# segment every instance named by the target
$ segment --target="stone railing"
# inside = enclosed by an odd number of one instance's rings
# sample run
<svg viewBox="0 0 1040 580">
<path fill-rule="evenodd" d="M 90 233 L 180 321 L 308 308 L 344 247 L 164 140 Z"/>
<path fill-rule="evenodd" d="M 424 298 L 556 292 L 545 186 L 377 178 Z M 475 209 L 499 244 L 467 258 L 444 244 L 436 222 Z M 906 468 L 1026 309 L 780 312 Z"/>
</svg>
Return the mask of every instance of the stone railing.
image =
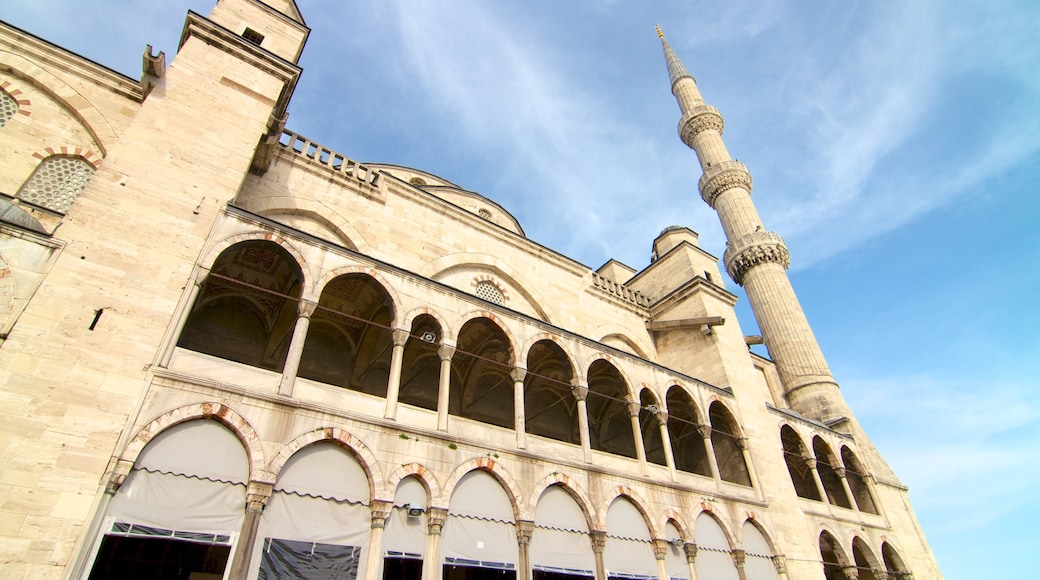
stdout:
<svg viewBox="0 0 1040 580">
<path fill-rule="evenodd" d="M 368 168 L 345 156 L 284 128 L 277 143 L 286 150 L 313 161 L 345 176 L 351 177 L 364 184 L 374 187 L 379 187 L 381 178 L 379 172 Z"/>
<path fill-rule="evenodd" d="M 621 284 L 602 276 L 595 272 L 592 272 L 592 282 L 594 287 L 612 296 L 641 307 L 647 307 L 651 304 L 649 298 L 638 292 L 630 289 Z"/>
</svg>

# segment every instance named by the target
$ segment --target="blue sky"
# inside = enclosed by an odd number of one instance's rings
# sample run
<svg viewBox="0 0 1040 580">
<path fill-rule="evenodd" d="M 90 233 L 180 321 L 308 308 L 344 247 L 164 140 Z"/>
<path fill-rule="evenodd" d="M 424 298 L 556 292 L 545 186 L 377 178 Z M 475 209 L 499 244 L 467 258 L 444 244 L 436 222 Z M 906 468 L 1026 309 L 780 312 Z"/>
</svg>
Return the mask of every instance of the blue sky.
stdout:
<svg viewBox="0 0 1040 580">
<path fill-rule="evenodd" d="M 676 137 L 678 110 L 670 94 L 654 24 L 660 24 L 707 99 L 726 116 L 726 145 L 755 175 L 754 199 L 767 227 L 785 236 L 792 254 L 791 278 L 845 397 L 910 491 L 917 514 L 948 579 L 1028 577 L 1036 571 L 1027 561 L 1040 542 L 1035 522 L 1040 518 L 1040 309 L 1040 227 L 1040 33 L 1040 3 L 1025 1 L 814 2 L 774 0 L 620 2 L 610 0 L 498 2 L 404 0 L 360 3 L 331 0 L 299 0 L 313 33 L 301 63 L 306 69 L 290 110 L 289 128 L 358 160 L 394 163 L 422 168 L 495 200 L 515 214 L 531 238 L 595 268 L 612 257 L 640 270 L 648 263 L 651 241 L 663 227 L 680 223 L 700 232 L 702 247 L 721 257 L 725 243 L 716 217 L 698 197 L 696 157 Z M 6 0 L 0 18 L 136 78 L 146 42 L 173 55 L 186 9 L 209 13 L 211 0 L 92 0 L 88 11 L 54 0 Z M 745 335 L 758 332 L 744 300 L 740 312 Z"/>
</svg>

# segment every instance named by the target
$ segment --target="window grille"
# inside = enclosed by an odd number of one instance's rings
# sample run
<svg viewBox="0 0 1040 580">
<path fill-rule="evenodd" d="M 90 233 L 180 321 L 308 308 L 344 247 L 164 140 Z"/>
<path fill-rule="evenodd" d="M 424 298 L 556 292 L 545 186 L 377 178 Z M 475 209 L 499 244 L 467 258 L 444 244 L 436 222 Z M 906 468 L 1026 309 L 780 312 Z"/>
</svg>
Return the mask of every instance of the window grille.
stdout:
<svg viewBox="0 0 1040 580">
<path fill-rule="evenodd" d="M 52 156 L 43 160 L 18 192 L 18 197 L 28 202 L 60 212 L 65 213 L 88 182 L 94 171 L 93 166 L 81 158 L 64 156 Z"/>
<path fill-rule="evenodd" d="M 242 35 L 244 39 L 258 46 L 260 46 L 265 37 L 264 35 L 250 28 L 246 28 Z"/>
<path fill-rule="evenodd" d="M 17 112 L 19 107 L 17 101 L 4 90 L 0 89 L 0 127 L 3 127 Z"/>
<path fill-rule="evenodd" d="M 483 281 L 476 284 L 475 290 L 475 294 L 479 297 L 487 301 L 500 305 L 504 303 L 504 296 L 500 289 L 492 282 Z"/>
<path fill-rule="evenodd" d="M 492 216 L 491 212 L 486 209 L 479 209 L 478 211 L 478 215 L 482 218 L 488 220 L 490 220 Z"/>
</svg>

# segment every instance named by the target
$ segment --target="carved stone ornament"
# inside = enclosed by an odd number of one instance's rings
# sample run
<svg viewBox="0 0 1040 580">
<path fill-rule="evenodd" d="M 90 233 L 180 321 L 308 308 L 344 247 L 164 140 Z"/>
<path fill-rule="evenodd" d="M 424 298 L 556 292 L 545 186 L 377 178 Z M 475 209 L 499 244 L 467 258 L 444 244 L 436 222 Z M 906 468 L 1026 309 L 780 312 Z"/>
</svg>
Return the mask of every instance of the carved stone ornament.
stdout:
<svg viewBox="0 0 1040 580">
<path fill-rule="evenodd" d="M 533 534 L 534 526 L 534 522 L 527 520 L 518 520 L 516 530 L 519 545 L 529 545 Z"/>
<path fill-rule="evenodd" d="M 724 129 L 724 123 L 721 115 L 717 108 L 709 105 L 701 105 L 691 109 L 685 113 L 679 124 L 679 132 L 681 140 L 690 147 L 693 148 L 694 138 L 703 131 L 711 129 L 716 131 L 721 135 Z"/>
<path fill-rule="evenodd" d="M 385 527 L 386 520 L 390 516 L 393 506 L 392 502 L 377 500 L 371 502 L 370 508 L 371 522 L 371 527 L 381 529 Z"/>
<path fill-rule="evenodd" d="M 731 551 L 731 556 L 734 562 L 735 567 L 742 570 L 745 566 L 746 560 L 746 554 L 745 550 L 739 549 L 735 549 Z"/>
<path fill-rule="evenodd" d="M 787 570 L 786 557 L 782 555 L 774 555 L 771 559 L 776 570 L 777 574 L 782 575 L 787 574 Z"/>
<path fill-rule="evenodd" d="M 443 508 L 428 508 L 427 513 L 428 535 L 440 535 L 447 516 L 447 510 Z"/>
<path fill-rule="evenodd" d="M 258 513 L 262 512 L 270 498 L 273 491 L 273 483 L 252 481 L 248 483 L 246 498 L 246 511 L 251 512 Z"/>
<path fill-rule="evenodd" d="M 789 268 L 790 264 L 789 252 L 782 238 L 777 234 L 767 231 L 757 231 L 742 237 L 728 245 L 724 255 L 724 260 L 728 273 L 737 284 L 743 285 L 744 276 L 755 266 L 770 262 L 779 264 L 785 269 Z"/>
<path fill-rule="evenodd" d="M 594 553 L 603 553 L 606 543 L 606 531 L 591 531 L 589 535 L 592 547 Z"/>
<path fill-rule="evenodd" d="M 723 192 L 733 188 L 742 188 L 750 194 L 752 187 L 752 178 L 750 172 L 744 164 L 734 160 L 716 164 L 705 170 L 698 184 L 702 199 L 714 209 L 717 197 Z"/>
</svg>

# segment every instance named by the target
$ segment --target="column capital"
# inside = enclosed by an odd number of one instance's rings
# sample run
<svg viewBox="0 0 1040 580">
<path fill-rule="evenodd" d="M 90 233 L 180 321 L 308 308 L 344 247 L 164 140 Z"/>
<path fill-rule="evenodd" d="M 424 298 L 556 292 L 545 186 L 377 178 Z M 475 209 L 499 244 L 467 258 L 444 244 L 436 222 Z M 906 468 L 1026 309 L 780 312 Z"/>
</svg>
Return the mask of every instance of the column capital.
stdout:
<svg viewBox="0 0 1040 580">
<path fill-rule="evenodd" d="M 373 500 L 370 506 L 371 524 L 371 528 L 376 529 L 381 529 L 385 527 L 386 520 L 390 516 L 393 506 L 393 502 L 382 500 Z"/>
<path fill-rule="evenodd" d="M 534 522 L 527 520 L 518 520 L 516 528 L 517 537 L 519 545 L 529 545 L 533 534 L 534 526 Z"/>
<path fill-rule="evenodd" d="M 842 466 L 837 466 L 832 468 L 836 474 L 839 478 L 844 479 L 846 478 L 846 469 Z"/>
<path fill-rule="evenodd" d="M 663 410 L 659 410 L 655 415 L 656 418 L 661 426 L 666 426 L 669 418 L 669 414 Z"/>
<path fill-rule="evenodd" d="M 263 511 L 267 504 L 273 491 L 273 483 L 254 481 L 250 481 L 247 486 L 246 501 L 246 512 L 259 513 Z"/>
<path fill-rule="evenodd" d="M 526 376 L 527 372 L 526 368 L 520 366 L 516 366 L 511 370 L 509 374 L 514 382 L 523 382 Z"/>
<path fill-rule="evenodd" d="M 710 439 L 712 431 L 710 425 L 698 425 L 696 428 L 699 434 L 705 439 Z"/>
<path fill-rule="evenodd" d="M 748 439 L 745 435 L 744 437 L 738 437 L 734 438 L 736 444 L 742 451 L 748 449 Z"/>
<path fill-rule="evenodd" d="M 410 336 L 410 331 L 405 329 L 394 329 L 392 332 L 392 340 L 394 346 L 404 346 Z"/>
<path fill-rule="evenodd" d="M 731 556 L 734 562 L 734 564 L 738 569 L 743 569 L 745 565 L 746 559 L 746 554 L 745 550 L 741 549 L 735 549 L 731 551 Z"/>
<path fill-rule="evenodd" d="M 301 299 L 298 304 L 298 316 L 302 318 L 308 318 L 308 319 L 312 317 L 318 305 L 315 302 Z"/>
<path fill-rule="evenodd" d="M 688 564 L 694 564 L 695 562 L 698 548 L 696 543 L 691 542 L 687 542 L 683 547 Z"/>
<path fill-rule="evenodd" d="M 606 542 L 606 531 L 590 531 L 589 535 L 592 547 L 594 553 L 602 554 L 605 548 Z"/>
<path fill-rule="evenodd" d="M 656 560 L 664 560 L 666 557 L 669 545 L 668 541 L 664 539 L 652 539 L 652 547 Z"/>
<path fill-rule="evenodd" d="M 771 557 L 774 567 L 779 575 L 787 574 L 787 570 L 786 557 L 783 555 L 775 555 Z"/>
<path fill-rule="evenodd" d="M 442 344 L 437 350 L 439 358 L 442 362 L 451 360 L 456 350 L 454 346 L 446 345 Z"/>
<path fill-rule="evenodd" d="M 582 381 L 578 379 L 572 379 L 571 384 L 571 393 L 578 401 L 586 401 L 589 390 L 588 386 Z"/>
<path fill-rule="evenodd" d="M 443 508 L 434 508 L 432 507 L 427 509 L 426 516 L 427 514 L 428 531 L 429 535 L 440 535 L 447 516 L 447 510 Z"/>
<path fill-rule="evenodd" d="M 640 403 L 633 401 L 627 402 L 627 406 L 630 417 L 635 417 L 637 418 L 642 407 L 641 407 Z"/>
</svg>

